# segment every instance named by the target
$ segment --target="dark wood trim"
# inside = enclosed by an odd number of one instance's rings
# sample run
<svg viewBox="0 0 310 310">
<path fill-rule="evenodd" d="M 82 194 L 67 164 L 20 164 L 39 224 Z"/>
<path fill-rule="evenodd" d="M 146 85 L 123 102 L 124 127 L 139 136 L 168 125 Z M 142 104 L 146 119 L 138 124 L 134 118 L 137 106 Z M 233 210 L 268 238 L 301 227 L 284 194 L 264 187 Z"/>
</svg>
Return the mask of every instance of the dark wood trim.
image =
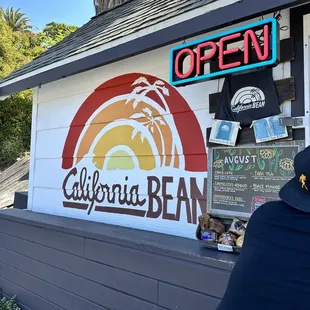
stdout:
<svg viewBox="0 0 310 310">
<path fill-rule="evenodd" d="M 289 100 L 294 100 L 295 98 L 295 84 L 294 77 L 289 77 L 291 78 L 287 78 L 275 81 L 276 86 L 279 98 L 280 98 L 280 103 L 282 103 Z M 209 113 L 215 113 L 220 99 L 220 94 L 222 93 L 214 93 L 209 95 Z"/>
<path fill-rule="evenodd" d="M 210 94 L 209 95 L 209 113 L 211 114 L 216 113 L 217 108 L 220 101 L 221 92 L 216 93 Z"/>
<path fill-rule="evenodd" d="M 295 80 L 296 90 L 295 89 L 296 97 L 292 104 L 292 116 L 303 116 L 305 112 L 304 109 L 304 53 L 303 30 L 303 16 L 310 13 L 310 4 L 308 4 L 303 6 L 297 7 L 290 10 L 290 19 L 291 35 L 294 39 L 295 59 L 291 63 L 291 73 L 295 76 Z M 294 130 L 294 139 L 299 140 L 305 140 L 305 129 L 300 129 L 298 130 Z"/>
<path fill-rule="evenodd" d="M 274 11 L 296 5 L 305 1 L 303 0 L 261 0 L 257 1 L 249 0 L 243 0 L 236 3 L 201 15 L 184 22 L 176 24 L 172 26 L 104 51 L 67 64 L 63 66 L 56 68 L 28 78 L 24 78 L 17 82 L 0 88 L 0 96 L 8 95 L 22 90 L 31 88 L 82 72 L 136 55 L 170 44 L 177 42 L 181 42 L 185 39 L 198 35 L 226 26 L 268 13 Z"/>
<path fill-rule="evenodd" d="M 279 97 L 280 103 L 284 103 L 286 101 L 293 101 L 295 98 L 295 81 L 294 77 L 289 77 L 291 78 L 287 78 L 275 81 L 275 83 L 277 91 Z"/>
<path fill-rule="evenodd" d="M 14 208 L 20 209 L 24 210 L 27 209 L 28 201 L 28 192 L 16 192 L 14 198 Z"/>
<path fill-rule="evenodd" d="M 285 62 L 291 61 L 295 59 L 295 52 L 294 43 L 294 39 L 293 37 L 289 37 L 291 38 L 284 39 L 280 41 L 280 62 L 284 63 Z"/>
</svg>

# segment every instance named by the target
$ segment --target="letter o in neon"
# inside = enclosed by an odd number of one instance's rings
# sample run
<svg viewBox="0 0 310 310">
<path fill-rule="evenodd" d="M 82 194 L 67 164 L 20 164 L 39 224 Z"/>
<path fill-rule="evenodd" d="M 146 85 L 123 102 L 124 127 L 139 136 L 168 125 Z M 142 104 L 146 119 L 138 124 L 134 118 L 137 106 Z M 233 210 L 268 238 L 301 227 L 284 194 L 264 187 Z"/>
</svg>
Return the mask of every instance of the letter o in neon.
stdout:
<svg viewBox="0 0 310 310">
<path fill-rule="evenodd" d="M 192 75 L 195 68 L 195 60 L 196 56 L 193 50 L 189 49 L 190 48 L 187 48 L 180 50 L 175 59 L 175 73 L 177 77 L 181 79 L 185 79 L 191 76 Z M 189 54 L 190 58 L 190 66 L 189 70 L 185 73 L 181 72 L 183 68 L 183 63 L 185 59 Z"/>
</svg>

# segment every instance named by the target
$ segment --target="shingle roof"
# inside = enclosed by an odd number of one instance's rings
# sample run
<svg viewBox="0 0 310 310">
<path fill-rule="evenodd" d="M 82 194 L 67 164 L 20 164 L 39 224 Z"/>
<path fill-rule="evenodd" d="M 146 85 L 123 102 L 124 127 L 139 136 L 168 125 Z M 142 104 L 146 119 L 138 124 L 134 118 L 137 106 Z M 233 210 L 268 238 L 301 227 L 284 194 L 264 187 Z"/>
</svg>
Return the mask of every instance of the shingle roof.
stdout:
<svg viewBox="0 0 310 310">
<path fill-rule="evenodd" d="M 10 167 L 4 171 L 0 175 L 0 209 L 9 207 L 14 204 L 14 200 L 15 192 L 20 192 L 28 191 L 29 175 L 29 166 L 30 158 L 23 158 L 15 163 Z"/>
<path fill-rule="evenodd" d="M 218 0 L 131 0 L 113 9 L 95 17 L 75 32 L 63 40 L 40 55 L 40 56 L 0 81 L 2 83 L 44 67 L 67 58 L 95 48 L 121 38 L 179 15 Z"/>
</svg>

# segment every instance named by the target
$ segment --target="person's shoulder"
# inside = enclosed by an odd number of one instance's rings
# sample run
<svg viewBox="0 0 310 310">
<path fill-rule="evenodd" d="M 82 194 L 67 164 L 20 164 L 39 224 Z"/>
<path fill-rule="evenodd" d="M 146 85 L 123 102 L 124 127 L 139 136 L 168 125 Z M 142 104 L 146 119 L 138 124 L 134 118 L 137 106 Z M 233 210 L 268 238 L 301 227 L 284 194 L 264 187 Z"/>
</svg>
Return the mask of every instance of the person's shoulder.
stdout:
<svg viewBox="0 0 310 310">
<path fill-rule="evenodd" d="M 278 216 L 287 210 L 287 205 L 281 200 L 277 200 L 279 201 L 271 201 L 264 204 L 257 209 L 252 215 L 249 222 L 252 222 L 265 221 L 266 218 L 270 219 Z"/>
<path fill-rule="evenodd" d="M 254 212 L 252 216 L 256 215 L 257 216 L 259 215 L 268 213 L 268 214 L 276 212 L 278 212 L 279 209 L 282 209 L 280 210 L 287 208 L 287 204 L 281 200 L 276 200 L 278 201 L 273 201 L 267 202 L 261 206 Z"/>
</svg>

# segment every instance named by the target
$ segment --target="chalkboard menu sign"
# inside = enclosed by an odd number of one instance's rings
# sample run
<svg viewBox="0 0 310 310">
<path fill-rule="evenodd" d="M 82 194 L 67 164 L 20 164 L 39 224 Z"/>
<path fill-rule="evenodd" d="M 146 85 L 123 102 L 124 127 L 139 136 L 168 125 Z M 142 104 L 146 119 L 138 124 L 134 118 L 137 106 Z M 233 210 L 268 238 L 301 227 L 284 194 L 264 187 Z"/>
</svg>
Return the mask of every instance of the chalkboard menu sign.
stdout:
<svg viewBox="0 0 310 310">
<path fill-rule="evenodd" d="M 226 148 L 220 147 L 211 149 L 211 162 L 212 166 L 209 166 L 209 186 L 210 190 L 209 209 L 209 213 L 225 216 L 237 216 L 247 218 L 260 206 L 266 202 L 279 199 L 278 194 L 282 186 L 294 177 L 294 157 L 303 147 L 302 143 L 290 142 L 268 145 L 255 145 L 230 148 Z"/>
</svg>

